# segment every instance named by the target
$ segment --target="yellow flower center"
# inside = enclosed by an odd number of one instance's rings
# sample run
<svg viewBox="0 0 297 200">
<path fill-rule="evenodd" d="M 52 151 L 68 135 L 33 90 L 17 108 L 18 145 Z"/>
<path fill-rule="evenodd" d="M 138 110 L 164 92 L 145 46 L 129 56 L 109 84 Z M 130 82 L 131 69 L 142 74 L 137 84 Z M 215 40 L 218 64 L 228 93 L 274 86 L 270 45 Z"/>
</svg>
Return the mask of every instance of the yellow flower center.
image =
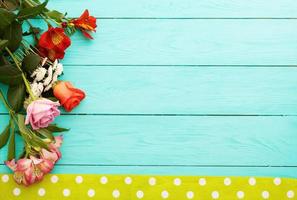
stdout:
<svg viewBox="0 0 297 200">
<path fill-rule="evenodd" d="M 62 41 L 63 40 L 63 36 L 60 34 L 54 34 L 51 39 L 52 39 L 53 44 L 56 45 L 60 44 Z"/>
</svg>

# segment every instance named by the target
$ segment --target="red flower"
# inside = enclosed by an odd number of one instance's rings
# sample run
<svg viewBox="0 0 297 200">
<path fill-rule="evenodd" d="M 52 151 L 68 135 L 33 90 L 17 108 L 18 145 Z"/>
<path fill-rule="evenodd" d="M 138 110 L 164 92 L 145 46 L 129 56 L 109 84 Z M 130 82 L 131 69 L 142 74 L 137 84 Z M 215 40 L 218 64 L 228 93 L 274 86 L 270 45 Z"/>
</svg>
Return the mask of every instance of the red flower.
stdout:
<svg viewBox="0 0 297 200">
<path fill-rule="evenodd" d="M 71 23 L 73 23 L 75 27 L 81 30 L 84 36 L 90 39 L 94 39 L 92 37 L 87 31 L 94 31 L 95 33 L 97 25 L 96 24 L 96 18 L 92 16 L 89 15 L 89 11 L 87 10 L 85 10 L 83 14 L 77 19 L 71 20 Z"/>
<path fill-rule="evenodd" d="M 70 46 L 71 42 L 70 38 L 65 34 L 63 29 L 61 28 L 56 28 L 50 27 L 46 32 L 42 34 L 39 41 L 38 46 L 41 56 L 47 57 L 51 60 L 53 61 L 57 59 L 62 59 L 64 58 L 65 50 Z"/>
</svg>

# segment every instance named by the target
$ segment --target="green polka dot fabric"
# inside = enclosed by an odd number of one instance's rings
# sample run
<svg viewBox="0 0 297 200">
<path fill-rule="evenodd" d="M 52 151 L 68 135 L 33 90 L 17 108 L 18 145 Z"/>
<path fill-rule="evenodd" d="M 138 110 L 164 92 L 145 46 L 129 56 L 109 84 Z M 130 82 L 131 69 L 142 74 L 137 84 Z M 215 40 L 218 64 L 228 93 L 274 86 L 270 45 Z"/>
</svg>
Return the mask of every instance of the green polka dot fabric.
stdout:
<svg viewBox="0 0 297 200">
<path fill-rule="evenodd" d="M 135 200 L 140 199 L 153 200 L 164 199 L 185 200 L 189 199 L 206 200 L 213 200 L 217 199 L 228 200 L 244 199 L 253 200 L 269 199 L 276 200 L 297 199 L 297 183 L 296 179 L 282 178 L 239 177 L 210 177 L 188 176 L 153 176 L 131 175 L 89 175 L 51 174 L 45 177 L 43 181 L 29 187 L 17 185 L 14 181 L 12 175 L 1 174 L 0 189 L 0 194 L 1 200 L 12 200 L 16 199 L 31 200 L 51 200 L 70 199 L 75 200 L 88 199 L 107 200 L 112 199 Z"/>
</svg>

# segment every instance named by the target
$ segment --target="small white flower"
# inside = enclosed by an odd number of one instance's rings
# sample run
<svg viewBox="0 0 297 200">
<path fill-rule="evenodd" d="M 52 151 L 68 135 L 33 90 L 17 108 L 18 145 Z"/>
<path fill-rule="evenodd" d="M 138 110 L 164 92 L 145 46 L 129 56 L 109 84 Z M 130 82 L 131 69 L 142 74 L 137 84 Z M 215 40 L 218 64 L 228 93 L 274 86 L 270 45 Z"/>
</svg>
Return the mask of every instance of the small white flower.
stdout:
<svg viewBox="0 0 297 200">
<path fill-rule="evenodd" d="M 46 62 L 48 59 L 49 58 L 45 57 L 42 62 L 41 66 L 44 66 Z"/>
<path fill-rule="evenodd" d="M 44 92 L 45 92 L 51 89 L 52 87 L 52 83 L 51 83 L 45 87 Z"/>
<path fill-rule="evenodd" d="M 58 63 L 56 68 L 55 73 L 57 73 L 58 76 L 62 74 L 63 72 L 63 65 L 60 63 Z"/>
<path fill-rule="evenodd" d="M 52 82 L 53 83 L 55 83 L 57 81 L 58 77 L 58 75 L 56 71 L 53 75 Z"/>
<path fill-rule="evenodd" d="M 45 92 L 51 89 L 53 84 L 58 80 L 58 76 L 60 76 L 63 72 L 63 65 L 60 63 L 58 63 L 58 59 L 57 61 L 56 59 L 52 65 L 48 67 L 48 69 L 41 67 L 38 68 L 32 73 L 31 77 L 35 79 L 31 85 L 34 95 L 39 96 L 41 96 L 42 92 Z M 42 62 L 42 66 L 46 64 L 47 60 L 47 58 L 44 58 Z"/>
<path fill-rule="evenodd" d="M 56 59 L 53 64 L 52 66 L 53 70 L 56 70 L 56 68 L 58 64 L 58 60 Z"/>
<path fill-rule="evenodd" d="M 40 97 L 43 91 L 43 87 L 44 88 L 42 83 L 33 82 L 30 86 L 31 86 L 31 89 L 34 96 L 39 97 Z"/>
<path fill-rule="evenodd" d="M 33 79 L 34 77 L 34 81 L 41 81 L 45 76 L 47 72 L 48 71 L 44 68 L 40 67 L 35 70 L 34 71 L 31 76 Z"/>
<path fill-rule="evenodd" d="M 52 81 L 53 69 L 51 65 L 48 69 L 48 74 L 46 78 L 44 80 L 43 84 L 44 86 L 48 86 L 51 82 Z"/>
</svg>

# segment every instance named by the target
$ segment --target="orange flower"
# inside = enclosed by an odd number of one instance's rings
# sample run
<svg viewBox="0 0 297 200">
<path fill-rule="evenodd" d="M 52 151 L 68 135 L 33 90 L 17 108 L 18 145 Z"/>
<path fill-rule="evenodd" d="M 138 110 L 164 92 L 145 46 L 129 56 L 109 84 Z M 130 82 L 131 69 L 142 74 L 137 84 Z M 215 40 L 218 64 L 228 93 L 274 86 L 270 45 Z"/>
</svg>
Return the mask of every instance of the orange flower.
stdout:
<svg viewBox="0 0 297 200">
<path fill-rule="evenodd" d="M 51 60 L 53 61 L 57 59 L 62 59 L 64 58 L 65 50 L 70 46 L 71 42 L 70 38 L 65 34 L 63 29 L 61 28 L 57 28 L 49 27 L 49 28 L 46 32 L 42 34 L 39 41 L 38 46 L 41 56 L 47 57 Z"/>
<path fill-rule="evenodd" d="M 61 105 L 65 108 L 65 110 L 69 112 L 74 108 L 79 105 L 81 101 L 85 98 L 85 93 L 81 90 L 73 87 L 73 86 L 70 82 L 64 81 L 60 81 L 54 86 L 53 90 L 54 96 L 59 100 Z"/>
<path fill-rule="evenodd" d="M 87 10 L 85 10 L 83 14 L 77 19 L 71 20 L 71 23 L 74 24 L 75 27 L 81 30 L 84 36 L 90 39 L 94 39 L 92 37 L 87 31 L 94 31 L 95 33 L 97 25 L 96 24 L 96 18 L 94 17 L 89 15 L 89 11 Z"/>
</svg>

